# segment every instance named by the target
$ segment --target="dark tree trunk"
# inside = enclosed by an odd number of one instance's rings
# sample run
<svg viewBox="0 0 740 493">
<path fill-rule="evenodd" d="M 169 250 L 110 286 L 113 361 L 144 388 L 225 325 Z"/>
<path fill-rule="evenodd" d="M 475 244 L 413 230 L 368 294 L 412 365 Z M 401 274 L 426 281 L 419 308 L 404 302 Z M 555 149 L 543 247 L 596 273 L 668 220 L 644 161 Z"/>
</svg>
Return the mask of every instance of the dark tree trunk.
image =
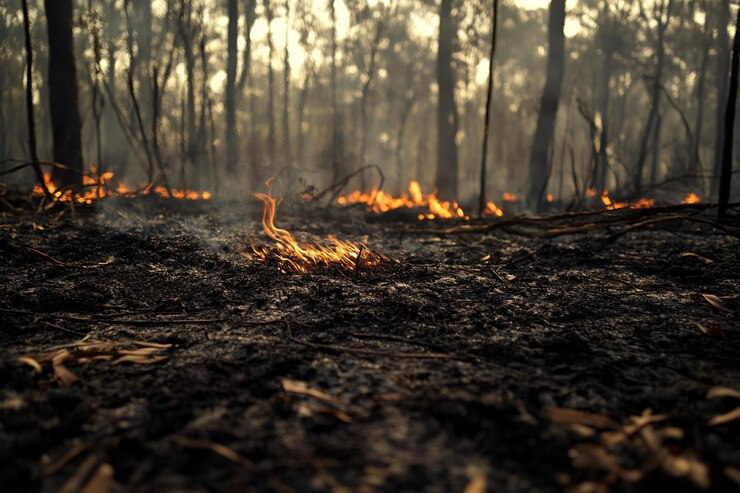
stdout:
<svg viewBox="0 0 740 493">
<path fill-rule="evenodd" d="M 740 62 L 740 35 L 736 31 L 733 46 L 731 72 L 731 77 L 725 114 L 724 131 L 724 138 L 722 154 L 722 163 L 719 187 L 719 206 L 718 215 L 721 220 L 726 214 L 730 197 L 732 171 L 733 141 L 738 91 L 738 74 Z M 736 25 L 740 26 L 740 9 L 738 12 L 738 20 Z"/>
<path fill-rule="evenodd" d="M 707 18 L 705 22 L 705 42 L 702 52 L 702 57 L 696 91 L 697 107 L 695 118 L 694 133 L 694 139 L 688 172 L 693 177 L 691 181 L 698 182 L 702 170 L 700 170 L 700 156 L 702 136 L 703 132 L 705 93 L 707 68 L 709 63 L 711 46 L 713 38 L 712 30 Z"/>
<path fill-rule="evenodd" d="M 53 137 L 53 158 L 55 162 L 66 165 L 66 169 L 59 168 L 55 170 L 54 176 L 61 186 L 82 186 L 83 160 L 81 146 L 81 122 L 78 104 L 78 93 L 73 34 L 73 0 L 45 0 L 45 5 L 49 45 L 49 77 L 48 81 Z"/>
<path fill-rule="evenodd" d="M 728 83 L 728 74 L 730 66 L 730 56 L 729 39 L 727 31 L 730 20 L 730 0 L 721 0 L 718 22 L 717 53 L 717 73 L 716 77 L 717 85 L 716 139 L 713 173 L 711 184 L 711 195 L 716 198 L 722 165 L 723 155 L 722 150 L 724 146 L 724 110 L 726 106 Z"/>
<path fill-rule="evenodd" d="M 441 0 L 439 15 L 440 23 L 439 30 L 437 68 L 438 96 L 437 126 L 438 140 L 438 160 L 436 180 L 436 185 L 440 197 L 446 199 L 453 199 L 457 196 L 458 182 L 458 160 L 456 139 L 458 118 L 455 100 L 455 78 L 452 65 L 453 48 L 457 28 L 452 15 L 452 0 Z"/>
<path fill-rule="evenodd" d="M 493 0 L 492 30 L 491 46 L 489 58 L 489 70 L 486 96 L 486 100 L 483 141 L 481 159 L 480 178 L 479 201 L 479 215 L 482 216 L 486 208 L 487 198 L 487 165 L 488 147 L 490 128 L 490 122 L 492 99 L 494 68 L 494 61 L 496 49 L 499 4 L 498 0 Z"/>
<path fill-rule="evenodd" d="M 609 129 L 609 114 L 610 92 L 610 86 L 613 58 L 613 51 L 607 51 L 604 58 L 602 86 L 601 128 L 599 148 L 596 158 L 596 174 L 594 183 L 594 187 L 600 192 L 604 191 L 607 185 L 608 161 Z"/>
<path fill-rule="evenodd" d="M 335 182 L 340 179 L 342 164 L 341 166 L 340 139 L 340 121 L 338 104 L 337 71 L 337 25 L 335 0 L 329 0 L 329 5 L 331 21 L 331 95 L 332 121 L 332 147 L 331 151 L 332 181 Z"/>
<path fill-rule="evenodd" d="M 539 206 L 540 198 L 546 187 L 549 173 L 550 152 L 559 103 L 564 70 L 565 52 L 564 24 L 565 20 L 565 0 L 552 0 L 550 4 L 549 23 L 548 29 L 549 49 L 547 71 L 547 78 L 541 101 L 541 104 L 530 162 L 530 185 L 528 195 L 528 200 L 530 204 Z"/>
<path fill-rule="evenodd" d="M 226 126 L 226 165 L 227 173 L 233 177 L 236 173 L 238 168 L 237 163 L 238 156 L 236 116 L 237 103 L 236 84 L 237 59 L 238 53 L 237 47 L 239 12 L 237 0 L 228 0 L 228 45 L 227 76 L 225 92 Z"/>
<path fill-rule="evenodd" d="M 267 111 L 268 115 L 268 153 L 270 166 L 275 166 L 276 150 L 277 146 L 276 139 L 274 88 L 274 72 L 273 68 L 274 48 L 272 33 L 272 25 L 273 15 L 270 0 L 264 0 L 264 5 L 268 26 L 267 39 L 269 48 L 268 61 L 268 106 Z"/>
<path fill-rule="evenodd" d="M 248 78 L 251 66 L 252 42 L 251 32 L 256 18 L 256 0 L 246 0 L 245 27 L 246 45 L 243 54 L 243 65 L 238 84 L 240 90 L 243 89 Z"/>
<path fill-rule="evenodd" d="M 289 24 L 290 14 L 290 1 L 286 0 L 285 7 L 285 33 L 284 64 L 283 76 L 284 82 L 283 102 L 282 123 L 284 162 L 287 172 L 286 176 L 288 184 L 292 184 L 292 162 L 290 124 L 290 83 L 291 73 L 289 43 L 290 23 Z"/>
</svg>

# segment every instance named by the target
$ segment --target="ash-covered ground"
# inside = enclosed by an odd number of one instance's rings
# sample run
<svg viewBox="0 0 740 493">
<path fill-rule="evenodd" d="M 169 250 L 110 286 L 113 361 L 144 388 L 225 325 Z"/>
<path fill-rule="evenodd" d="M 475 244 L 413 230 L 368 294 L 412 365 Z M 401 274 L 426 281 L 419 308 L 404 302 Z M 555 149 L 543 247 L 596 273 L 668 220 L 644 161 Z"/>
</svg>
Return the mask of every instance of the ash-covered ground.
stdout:
<svg viewBox="0 0 740 493">
<path fill-rule="evenodd" d="M 731 490 L 740 488 L 740 421 L 728 416 L 740 403 L 729 389 L 740 390 L 740 240 L 698 224 L 632 232 L 607 242 L 603 233 L 552 240 L 525 239 L 500 232 L 449 237 L 403 233 L 408 224 L 372 220 L 362 212 L 347 210 L 280 210 L 276 224 L 297 233 L 365 242 L 372 249 L 399 262 L 355 271 L 318 270 L 307 274 L 287 274 L 239 254 L 252 239 L 269 243 L 261 232 L 257 207 L 224 213 L 217 204 L 172 204 L 150 199 L 110 201 L 74 214 L 15 212 L 0 217 L 0 482 L 3 491 L 71 491 L 93 484 L 100 491 L 440 491 L 638 491 Z"/>
</svg>

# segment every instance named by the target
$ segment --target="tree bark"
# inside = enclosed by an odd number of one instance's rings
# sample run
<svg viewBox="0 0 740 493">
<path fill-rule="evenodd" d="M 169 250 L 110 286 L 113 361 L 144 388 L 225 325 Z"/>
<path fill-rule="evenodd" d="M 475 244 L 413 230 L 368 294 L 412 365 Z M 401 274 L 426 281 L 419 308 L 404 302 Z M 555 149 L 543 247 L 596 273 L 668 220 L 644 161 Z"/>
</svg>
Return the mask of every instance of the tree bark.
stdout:
<svg viewBox="0 0 740 493">
<path fill-rule="evenodd" d="M 740 35 L 736 31 L 734 39 L 732 55 L 731 77 L 725 114 L 724 131 L 724 138 L 722 154 L 722 165 L 719 186 L 719 204 L 718 215 L 721 220 L 725 217 L 728 207 L 730 195 L 732 172 L 733 142 L 738 90 L 738 74 L 740 62 Z M 736 25 L 740 27 L 740 10 L 738 10 L 738 20 Z"/>
<path fill-rule="evenodd" d="M 291 138 L 290 125 L 290 84 L 291 72 L 289 43 L 290 23 L 290 0 L 285 0 L 285 31 L 284 64 L 283 74 L 284 84 L 283 101 L 282 124 L 284 159 L 284 164 L 286 168 L 286 174 L 287 182 L 291 185 L 293 172 L 292 167 Z"/>
<path fill-rule="evenodd" d="M 53 138 L 53 158 L 55 162 L 65 165 L 65 169 L 59 168 L 55 169 L 54 177 L 61 186 L 82 187 L 83 160 L 81 142 L 81 122 L 78 104 L 78 94 L 73 33 L 73 0 L 45 0 L 45 6 L 49 46 L 49 74 L 48 85 Z"/>
<path fill-rule="evenodd" d="M 724 147 L 724 110 L 726 106 L 728 83 L 728 72 L 730 68 L 728 25 L 730 21 L 730 0 L 721 0 L 718 22 L 717 53 L 717 76 L 716 74 L 717 88 L 716 135 L 713 174 L 711 182 L 711 193 L 712 197 L 717 198 L 716 194 L 719 188 L 719 178 L 721 173 L 723 156 L 722 151 Z"/>
<path fill-rule="evenodd" d="M 689 174 L 693 176 L 692 181 L 699 182 L 699 177 L 701 170 L 700 156 L 702 135 L 703 132 L 705 93 L 707 68 L 709 63 L 711 45 L 713 40 L 712 30 L 709 23 L 708 16 L 705 21 L 704 33 L 705 37 L 705 41 L 702 52 L 702 58 L 696 90 L 697 108 L 695 118 L 693 147 L 690 158 Z"/>
<path fill-rule="evenodd" d="M 490 128 L 490 120 L 492 99 L 494 68 L 494 60 L 496 49 L 499 4 L 498 0 L 493 0 L 492 32 L 491 45 L 489 59 L 489 72 L 486 96 L 486 100 L 483 141 L 482 149 L 480 175 L 479 205 L 479 215 L 482 216 L 486 208 L 487 198 L 487 163 L 488 147 Z"/>
<path fill-rule="evenodd" d="M 268 106 L 267 111 L 268 115 L 268 153 L 270 166 L 275 166 L 276 150 L 277 146 L 276 137 L 274 90 L 274 72 L 273 68 L 274 48 L 272 33 L 272 25 L 273 15 L 270 0 L 264 0 L 265 13 L 268 25 L 267 38 L 269 48 L 268 61 Z"/>
<path fill-rule="evenodd" d="M 239 16 L 237 0 L 228 0 L 228 19 L 227 76 L 225 92 L 226 126 L 226 169 L 228 174 L 233 177 L 236 173 L 238 168 L 237 162 L 238 156 L 236 116 L 237 101 L 236 86 L 236 79 L 238 48 L 237 50 L 238 27 Z"/>
<path fill-rule="evenodd" d="M 338 103 L 337 70 L 337 24 L 335 0 L 329 0 L 329 6 L 331 21 L 331 98 L 332 120 L 332 138 L 331 149 L 332 183 L 336 182 L 340 179 L 341 171 L 340 136 L 340 123 Z"/>
<path fill-rule="evenodd" d="M 455 79 L 452 61 L 454 41 L 457 27 L 452 15 L 452 0 L 441 0 L 439 15 L 439 27 L 437 69 L 438 95 L 437 127 L 438 139 L 438 156 L 436 184 L 440 198 L 453 199 L 457 196 L 458 182 L 458 160 L 456 139 L 458 118 L 455 100 Z"/>
<path fill-rule="evenodd" d="M 529 203 L 538 207 L 541 197 L 545 190 L 549 176 L 549 168 L 550 152 L 561 92 L 565 58 L 565 40 L 564 33 L 565 11 L 565 0 L 551 0 L 550 7 L 548 33 L 549 51 L 548 55 L 547 78 L 542 97 L 540 109 L 530 162 L 530 185 L 528 195 Z"/>
</svg>

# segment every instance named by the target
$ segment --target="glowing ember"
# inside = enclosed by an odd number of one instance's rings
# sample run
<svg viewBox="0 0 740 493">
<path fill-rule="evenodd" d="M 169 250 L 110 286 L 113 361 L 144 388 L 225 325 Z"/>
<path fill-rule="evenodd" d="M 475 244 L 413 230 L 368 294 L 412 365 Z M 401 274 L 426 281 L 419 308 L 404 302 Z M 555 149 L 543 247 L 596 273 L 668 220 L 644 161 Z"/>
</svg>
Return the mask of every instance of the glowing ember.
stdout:
<svg viewBox="0 0 740 493">
<path fill-rule="evenodd" d="M 517 202 L 519 199 L 518 195 L 514 194 L 515 193 L 504 192 L 502 195 L 502 199 L 506 202 Z"/>
<path fill-rule="evenodd" d="M 554 197 L 553 194 L 547 194 L 546 199 L 548 203 L 552 203 L 554 201 Z"/>
<path fill-rule="evenodd" d="M 699 196 L 695 193 L 691 192 L 682 200 L 682 204 L 687 205 L 697 204 L 701 203 L 701 200 Z"/>
<path fill-rule="evenodd" d="M 199 192 L 186 189 L 173 189 L 169 191 L 164 186 L 145 188 L 137 193 L 119 180 L 113 187 L 114 172 L 110 171 L 99 173 L 96 167 L 91 167 L 88 173 L 83 175 L 83 189 L 73 195 L 71 190 L 61 188 L 54 183 L 49 172 L 44 172 L 44 181 L 55 201 L 64 202 L 73 202 L 81 204 L 92 204 L 95 200 L 110 196 L 129 197 L 155 195 L 165 198 L 169 198 L 189 200 L 211 200 L 212 194 L 208 191 Z M 44 191 L 40 184 L 35 184 L 32 194 L 44 197 Z"/>
<path fill-rule="evenodd" d="M 275 226 L 274 221 L 279 200 L 273 198 L 268 190 L 268 194 L 259 193 L 254 196 L 263 201 L 264 207 L 262 221 L 263 230 L 271 239 L 275 241 L 275 245 L 270 247 L 251 244 L 252 253 L 244 252 L 249 259 L 253 256 L 262 261 L 274 260 L 279 264 L 281 272 L 307 272 L 316 267 L 339 267 L 346 270 L 355 270 L 360 266 L 377 266 L 385 259 L 363 245 L 341 240 L 332 235 L 327 237 L 327 244 L 298 242 L 290 232 Z"/>
<path fill-rule="evenodd" d="M 498 207 L 494 202 L 488 201 L 485 209 L 483 215 L 486 216 L 492 216 L 501 217 L 504 215 L 503 210 Z"/>
<path fill-rule="evenodd" d="M 443 201 L 437 198 L 435 192 L 426 195 L 422 193 L 420 184 L 416 181 L 411 181 L 408 188 L 408 193 L 397 197 L 374 188 L 368 193 L 356 191 L 336 199 L 340 205 L 359 204 L 365 204 L 370 211 L 381 213 L 403 208 L 426 208 L 426 213 L 420 213 L 418 217 L 421 220 L 430 219 L 470 219 L 456 201 Z"/>
<path fill-rule="evenodd" d="M 634 202 L 613 202 L 610 198 L 607 190 L 604 190 L 601 195 L 601 200 L 608 210 L 614 210 L 626 208 L 640 209 L 643 208 L 651 208 L 655 206 L 655 200 L 653 199 L 642 198 Z"/>
</svg>

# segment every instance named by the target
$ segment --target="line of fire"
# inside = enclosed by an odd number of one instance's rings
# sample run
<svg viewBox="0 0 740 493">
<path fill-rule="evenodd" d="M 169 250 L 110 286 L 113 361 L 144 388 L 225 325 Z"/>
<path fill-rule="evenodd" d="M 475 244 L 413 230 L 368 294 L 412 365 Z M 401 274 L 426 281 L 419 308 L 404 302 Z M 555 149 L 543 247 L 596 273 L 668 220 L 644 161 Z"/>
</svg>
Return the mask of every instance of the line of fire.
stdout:
<svg viewBox="0 0 740 493">
<path fill-rule="evenodd" d="M 568 493 L 740 491 L 740 165 L 736 117 L 740 61 L 740 1 L 720 0 L 0 0 L 0 491 L 76 493 L 179 492 L 564 492 Z"/>
</svg>

